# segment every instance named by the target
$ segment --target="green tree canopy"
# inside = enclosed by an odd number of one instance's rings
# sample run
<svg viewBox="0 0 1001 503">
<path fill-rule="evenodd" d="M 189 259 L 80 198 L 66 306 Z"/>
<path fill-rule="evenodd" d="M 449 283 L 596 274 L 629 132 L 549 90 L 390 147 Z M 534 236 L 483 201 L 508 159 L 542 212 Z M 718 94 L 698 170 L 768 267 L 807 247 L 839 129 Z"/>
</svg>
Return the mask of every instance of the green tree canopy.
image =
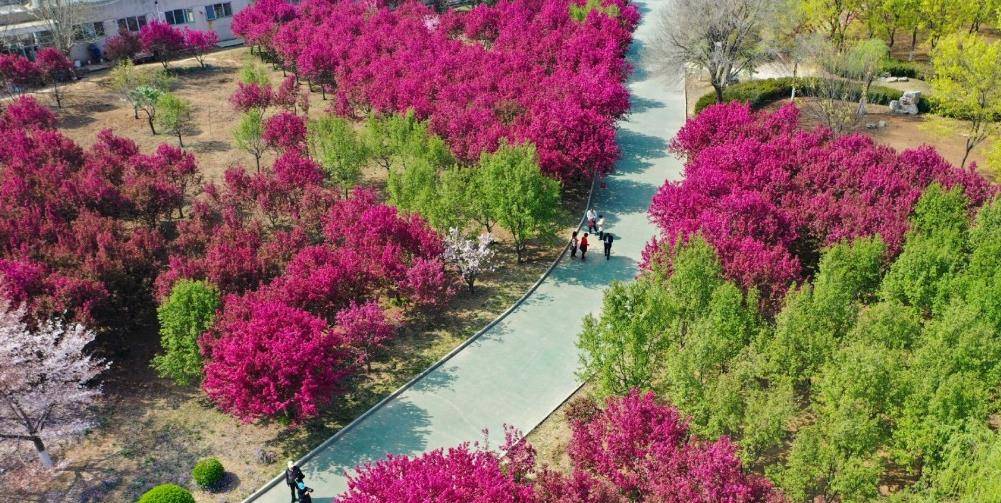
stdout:
<svg viewBox="0 0 1001 503">
<path fill-rule="evenodd" d="M 185 385 L 201 381 L 203 363 L 198 344 L 198 338 L 213 325 L 216 312 L 221 305 L 220 293 L 217 288 L 205 281 L 182 279 L 175 284 L 170 294 L 158 308 L 157 313 L 160 326 L 162 353 L 155 356 L 152 363 L 160 376 L 172 379 L 178 384 Z"/>
</svg>

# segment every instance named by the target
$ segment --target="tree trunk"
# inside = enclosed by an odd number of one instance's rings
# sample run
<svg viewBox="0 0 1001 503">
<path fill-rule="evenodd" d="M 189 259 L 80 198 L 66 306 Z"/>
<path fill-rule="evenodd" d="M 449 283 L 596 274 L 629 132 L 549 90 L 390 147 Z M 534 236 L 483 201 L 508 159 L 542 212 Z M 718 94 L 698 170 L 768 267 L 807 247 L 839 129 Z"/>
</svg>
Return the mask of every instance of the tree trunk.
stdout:
<svg viewBox="0 0 1001 503">
<path fill-rule="evenodd" d="M 913 62 L 915 54 L 918 30 L 916 26 L 912 31 L 912 37 L 910 51 L 908 60 Z"/>
<path fill-rule="evenodd" d="M 52 92 L 57 104 L 57 108 L 61 109 L 62 105 L 62 98 L 61 93 L 59 89 L 58 81 L 54 80 L 53 85 Z"/>
<path fill-rule="evenodd" d="M 139 119 L 138 112 L 138 108 L 137 106 L 133 106 L 134 114 L 134 119 Z"/>
<path fill-rule="evenodd" d="M 147 115 L 148 124 L 150 128 L 153 135 L 156 135 L 157 133 L 155 129 L 152 115 L 147 114 L 148 116 Z"/>
<path fill-rule="evenodd" d="M 966 139 L 966 146 L 964 155 L 962 159 L 960 167 L 961 169 L 965 168 L 965 164 L 968 159 L 968 157 L 974 146 L 971 142 L 971 138 Z"/>
<path fill-rule="evenodd" d="M 891 50 L 894 46 L 895 40 L 895 34 L 897 29 L 898 28 L 894 27 L 890 30 L 889 35 L 889 42 L 888 46 Z"/>
<path fill-rule="evenodd" d="M 717 103 L 723 103 L 724 98 L 723 97 L 723 91 L 724 87 L 719 84 L 714 82 L 712 85 L 714 89 Z"/>
<path fill-rule="evenodd" d="M 178 130 L 176 134 L 178 139 L 179 145 L 183 150 L 184 146 L 182 139 L 182 136 L 180 130 Z"/>
<path fill-rule="evenodd" d="M 54 464 L 52 460 L 50 455 L 46 449 L 44 444 L 40 437 L 36 435 L 31 438 L 32 441 L 36 449 L 40 461 L 45 468 L 53 468 Z"/>
<path fill-rule="evenodd" d="M 255 153 L 254 156 L 255 156 L 256 170 L 257 173 L 260 174 L 260 161 L 261 155 Z"/>
</svg>

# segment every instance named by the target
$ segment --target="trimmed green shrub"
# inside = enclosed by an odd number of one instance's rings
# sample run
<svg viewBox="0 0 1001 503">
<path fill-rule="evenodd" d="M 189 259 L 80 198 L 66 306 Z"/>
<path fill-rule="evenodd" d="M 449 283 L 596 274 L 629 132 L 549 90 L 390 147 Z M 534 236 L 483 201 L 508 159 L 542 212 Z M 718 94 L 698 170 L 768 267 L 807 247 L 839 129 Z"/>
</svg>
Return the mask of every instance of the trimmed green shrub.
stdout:
<svg viewBox="0 0 1001 503">
<path fill-rule="evenodd" d="M 924 67 L 916 63 L 896 60 L 888 60 L 880 67 L 880 72 L 896 77 L 900 77 L 915 78 L 925 80 Z"/>
<path fill-rule="evenodd" d="M 137 503 L 195 503 L 195 499 L 189 491 L 175 484 L 161 484 L 151 489 L 142 495 Z"/>
<path fill-rule="evenodd" d="M 223 466 L 217 458 L 211 457 L 199 460 L 195 465 L 192 471 L 192 475 L 196 483 L 202 488 L 209 489 L 217 487 L 222 481 L 225 475 L 225 471 Z"/>
</svg>

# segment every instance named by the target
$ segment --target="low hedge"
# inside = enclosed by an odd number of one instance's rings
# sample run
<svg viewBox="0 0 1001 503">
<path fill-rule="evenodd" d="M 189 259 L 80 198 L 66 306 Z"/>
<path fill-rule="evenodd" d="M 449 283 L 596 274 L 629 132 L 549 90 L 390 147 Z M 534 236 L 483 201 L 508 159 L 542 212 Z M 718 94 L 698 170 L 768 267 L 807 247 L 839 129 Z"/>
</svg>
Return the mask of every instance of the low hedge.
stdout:
<svg viewBox="0 0 1001 503">
<path fill-rule="evenodd" d="M 744 81 L 730 86 L 723 92 L 724 102 L 741 101 L 749 103 L 753 109 L 758 109 L 779 100 L 789 98 L 795 86 L 798 96 L 805 97 L 815 96 L 818 78 L 812 77 L 803 78 L 790 77 Z M 899 99 L 903 95 L 902 91 L 882 86 L 872 85 L 869 90 L 869 103 L 880 105 L 889 105 L 890 101 Z M 716 102 L 715 92 L 711 92 L 699 98 L 696 103 L 695 112 L 697 113 Z M 922 97 L 918 105 L 919 111 L 923 113 L 931 112 L 936 108 L 932 101 Z"/>
<path fill-rule="evenodd" d="M 195 503 L 195 499 L 189 491 L 175 484 L 162 484 L 151 489 L 142 495 L 137 503 Z"/>
<path fill-rule="evenodd" d="M 924 66 L 916 63 L 897 60 L 887 60 L 881 67 L 881 72 L 894 77 L 905 77 L 926 80 Z"/>
</svg>

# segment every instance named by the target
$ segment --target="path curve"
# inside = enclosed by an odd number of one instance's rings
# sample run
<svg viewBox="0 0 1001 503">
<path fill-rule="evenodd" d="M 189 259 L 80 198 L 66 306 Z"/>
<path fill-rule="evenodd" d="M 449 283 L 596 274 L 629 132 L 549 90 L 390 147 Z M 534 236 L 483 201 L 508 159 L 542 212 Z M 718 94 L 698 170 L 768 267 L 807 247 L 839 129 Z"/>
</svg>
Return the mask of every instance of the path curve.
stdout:
<svg viewBox="0 0 1001 503">
<path fill-rule="evenodd" d="M 563 255 L 530 293 L 504 315 L 398 391 L 385 399 L 305 456 L 300 462 L 309 485 L 315 489 L 314 502 L 326 503 L 346 489 L 346 473 L 360 463 L 381 459 L 388 453 L 414 455 L 434 449 L 483 439 L 483 429 L 489 430 L 489 444 L 496 448 L 503 442 L 503 424 L 510 424 L 525 432 L 532 430 L 579 387 L 576 338 L 581 328 L 583 315 L 600 311 L 603 290 L 614 280 L 628 280 L 636 275 L 643 247 L 655 231 L 646 214 L 651 198 L 666 178 L 680 178 L 682 164 L 667 153 L 668 142 L 684 121 L 685 106 L 682 85 L 650 76 L 639 63 L 639 53 L 652 36 L 656 13 L 665 0 L 636 0 L 643 16 L 628 56 L 636 68 L 628 84 L 632 107 L 629 116 L 619 123 L 617 138 L 623 154 L 605 188 L 594 188 L 594 206 L 606 216 L 607 227 L 616 237 L 611 260 L 605 260 L 595 239 L 586 263 Z M 262 503 L 289 502 L 289 490 L 278 477 L 244 500 Z"/>
</svg>

